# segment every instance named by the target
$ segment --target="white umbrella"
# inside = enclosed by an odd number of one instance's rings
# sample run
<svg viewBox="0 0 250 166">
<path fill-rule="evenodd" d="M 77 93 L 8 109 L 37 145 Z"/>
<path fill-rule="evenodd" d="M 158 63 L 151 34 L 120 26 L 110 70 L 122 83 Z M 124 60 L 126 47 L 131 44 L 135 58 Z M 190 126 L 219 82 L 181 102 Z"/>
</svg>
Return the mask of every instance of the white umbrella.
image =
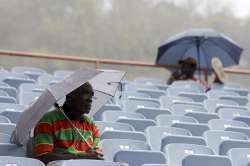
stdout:
<svg viewBox="0 0 250 166">
<path fill-rule="evenodd" d="M 53 85 L 47 88 L 43 94 L 29 107 L 23 112 L 16 126 L 16 128 L 12 134 L 11 138 L 11 142 L 20 145 L 26 144 L 30 136 L 30 132 L 35 126 L 42 117 L 57 101 L 63 98 L 68 94 L 88 81 L 91 84 L 94 90 L 94 95 L 91 110 L 89 114 L 91 117 L 114 95 L 119 83 L 123 78 L 126 72 L 114 70 L 108 70 L 102 71 L 92 70 L 80 69 L 65 79 L 61 82 Z"/>
</svg>

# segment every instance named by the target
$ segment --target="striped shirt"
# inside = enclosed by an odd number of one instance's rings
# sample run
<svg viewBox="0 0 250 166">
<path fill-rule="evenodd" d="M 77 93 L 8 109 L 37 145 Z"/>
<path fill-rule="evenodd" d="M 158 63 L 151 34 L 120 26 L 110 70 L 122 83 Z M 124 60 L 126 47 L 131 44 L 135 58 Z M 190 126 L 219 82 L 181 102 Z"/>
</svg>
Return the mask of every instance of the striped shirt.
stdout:
<svg viewBox="0 0 250 166">
<path fill-rule="evenodd" d="M 75 154 L 85 152 L 90 150 L 89 144 L 96 148 L 97 152 L 101 152 L 100 139 L 100 133 L 98 129 L 93 120 L 84 115 L 78 120 L 72 120 L 73 125 L 80 131 L 84 138 L 82 138 L 80 134 L 73 128 L 71 124 L 66 118 L 62 112 L 59 109 L 46 113 L 38 123 L 35 128 L 34 135 L 34 154 L 36 158 L 47 153 L 53 152 L 54 153 L 64 153 Z M 85 142 L 88 141 L 88 144 Z"/>
</svg>

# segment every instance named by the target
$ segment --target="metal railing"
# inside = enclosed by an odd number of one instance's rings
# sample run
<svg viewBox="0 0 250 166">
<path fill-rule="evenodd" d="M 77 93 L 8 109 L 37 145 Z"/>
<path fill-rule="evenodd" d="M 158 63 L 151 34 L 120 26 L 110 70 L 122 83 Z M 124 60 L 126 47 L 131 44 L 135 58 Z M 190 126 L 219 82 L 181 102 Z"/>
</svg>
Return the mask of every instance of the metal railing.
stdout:
<svg viewBox="0 0 250 166">
<path fill-rule="evenodd" d="M 94 64 L 97 69 L 101 67 L 99 66 L 102 64 L 122 65 L 131 66 L 144 67 L 161 68 L 165 68 L 169 69 L 170 68 L 178 68 L 178 66 L 176 65 L 158 65 L 151 63 L 144 62 L 138 61 L 117 60 L 113 59 L 104 59 L 90 58 L 79 56 L 75 56 L 69 55 L 71 56 L 52 54 L 40 53 L 22 52 L 18 51 L 14 51 L 0 50 L 0 55 L 5 56 L 27 57 L 34 58 L 47 59 L 60 60 L 65 61 L 82 62 Z M 250 75 L 250 69 L 242 69 L 228 68 L 224 68 L 224 72 L 231 74 L 237 74 Z M 200 68 L 201 71 L 204 72 L 205 80 L 207 80 L 208 76 L 208 70 L 205 68 Z"/>
</svg>

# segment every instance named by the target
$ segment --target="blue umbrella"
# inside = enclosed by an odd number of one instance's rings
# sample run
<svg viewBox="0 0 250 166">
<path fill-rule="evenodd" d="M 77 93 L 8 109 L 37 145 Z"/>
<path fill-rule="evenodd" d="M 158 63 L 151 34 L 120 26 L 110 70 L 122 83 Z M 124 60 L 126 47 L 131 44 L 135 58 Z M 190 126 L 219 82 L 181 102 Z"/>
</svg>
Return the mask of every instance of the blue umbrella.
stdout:
<svg viewBox="0 0 250 166">
<path fill-rule="evenodd" d="M 211 62 L 212 57 L 218 57 L 221 61 L 225 67 L 237 64 L 239 63 L 240 56 L 243 50 L 238 44 L 228 37 L 223 34 L 216 31 L 212 29 L 192 29 L 173 36 L 169 38 L 167 42 L 158 48 L 158 53 L 156 61 L 156 64 L 167 65 L 177 65 L 179 60 L 184 59 L 188 57 L 192 57 L 197 60 L 198 66 L 200 68 L 206 68 L 210 70 L 212 69 Z"/>
</svg>

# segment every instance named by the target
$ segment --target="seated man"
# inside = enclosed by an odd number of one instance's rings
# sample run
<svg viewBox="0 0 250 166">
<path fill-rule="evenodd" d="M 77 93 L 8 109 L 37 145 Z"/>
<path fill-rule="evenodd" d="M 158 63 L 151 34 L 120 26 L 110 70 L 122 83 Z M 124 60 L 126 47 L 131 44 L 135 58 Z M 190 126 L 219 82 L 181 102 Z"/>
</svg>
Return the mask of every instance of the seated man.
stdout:
<svg viewBox="0 0 250 166">
<path fill-rule="evenodd" d="M 88 83 L 86 83 L 81 86 L 66 96 L 66 100 L 61 108 L 57 104 L 57 108 L 53 111 L 46 113 L 38 123 L 35 128 L 34 135 L 34 148 L 33 150 L 36 158 L 40 160 L 46 164 L 51 161 L 57 160 L 78 159 L 92 159 L 103 160 L 103 156 L 101 151 L 100 142 L 100 133 L 95 123 L 91 119 L 84 115 L 89 113 L 91 109 L 92 98 L 94 94 L 92 86 Z"/>
<path fill-rule="evenodd" d="M 174 81 L 179 80 L 190 80 L 197 81 L 197 80 L 194 76 L 194 74 L 197 68 L 197 64 L 196 60 L 191 57 L 189 57 L 183 60 L 179 60 L 180 69 L 172 73 L 172 74 L 168 80 L 167 84 L 172 84 Z"/>
</svg>

